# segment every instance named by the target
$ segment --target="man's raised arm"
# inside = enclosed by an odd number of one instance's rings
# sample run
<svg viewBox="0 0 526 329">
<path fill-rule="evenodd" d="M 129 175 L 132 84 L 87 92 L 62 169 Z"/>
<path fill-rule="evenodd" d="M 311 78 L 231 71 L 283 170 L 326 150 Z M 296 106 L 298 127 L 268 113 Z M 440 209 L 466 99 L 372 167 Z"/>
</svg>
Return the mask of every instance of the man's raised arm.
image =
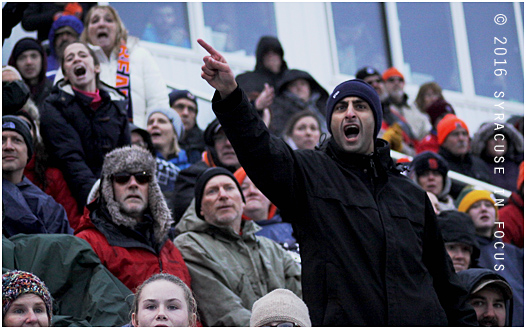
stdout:
<svg viewBox="0 0 526 329">
<path fill-rule="evenodd" d="M 237 83 L 235 80 L 234 74 L 223 56 L 211 46 L 201 39 L 197 39 L 198 43 L 210 54 L 203 58 L 204 64 L 202 67 L 201 77 L 209 83 L 209 85 L 216 89 L 220 94 L 221 98 L 224 99 L 234 91 L 237 87 Z"/>
</svg>

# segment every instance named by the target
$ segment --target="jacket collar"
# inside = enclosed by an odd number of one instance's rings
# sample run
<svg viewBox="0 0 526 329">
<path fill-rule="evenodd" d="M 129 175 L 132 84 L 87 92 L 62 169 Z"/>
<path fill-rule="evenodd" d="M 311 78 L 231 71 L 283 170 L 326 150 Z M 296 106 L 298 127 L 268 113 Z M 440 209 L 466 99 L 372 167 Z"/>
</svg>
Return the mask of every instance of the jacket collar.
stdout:
<svg viewBox="0 0 526 329">
<path fill-rule="evenodd" d="M 372 155 L 365 155 L 353 153 L 349 153 L 345 151 L 335 142 L 334 138 L 331 137 L 325 145 L 321 147 L 322 151 L 324 149 L 327 154 L 341 164 L 347 166 L 362 168 L 367 168 L 376 169 L 377 173 L 389 171 L 395 168 L 390 153 L 389 145 L 385 140 L 376 138 L 375 149 Z"/>
</svg>

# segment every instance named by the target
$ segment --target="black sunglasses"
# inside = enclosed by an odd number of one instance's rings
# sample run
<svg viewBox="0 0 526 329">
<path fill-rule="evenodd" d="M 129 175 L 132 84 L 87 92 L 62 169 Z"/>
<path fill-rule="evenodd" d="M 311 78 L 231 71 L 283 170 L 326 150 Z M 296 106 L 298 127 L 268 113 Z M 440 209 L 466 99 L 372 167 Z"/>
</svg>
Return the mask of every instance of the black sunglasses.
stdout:
<svg viewBox="0 0 526 329">
<path fill-rule="evenodd" d="M 144 171 L 141 172 L 133 173 L 122 172 L 111 175 L 112 180 L 119 184 L 123 185 L 126 184 L 130 180 L 131 176 L 134 176 L 136 181 L 140 184 L 144 184 L 149 183 L 151 179 L 151 175 L 148 173 Z"/>
</svg>

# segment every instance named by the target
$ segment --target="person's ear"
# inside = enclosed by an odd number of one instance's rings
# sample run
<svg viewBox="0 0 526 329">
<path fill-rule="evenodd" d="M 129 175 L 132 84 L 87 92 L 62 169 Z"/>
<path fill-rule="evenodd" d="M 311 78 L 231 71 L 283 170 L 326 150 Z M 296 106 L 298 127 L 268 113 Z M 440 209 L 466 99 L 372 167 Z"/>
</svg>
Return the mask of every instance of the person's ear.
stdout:
<svg viewBox="0 0 526 329">
<path fill-rule="evenodd" d="M 100 73 L 101 69 L 100 71 L 100 66 L 98 63 L 96 66 L 95 64 L 94 71 L 96 73 Z"/>
<path fill-rule="evenodd" d="M 132 312 L 131 318 L 131 322 L 134 327 L 139 327 L 138 323 L 137 322 L 136 315 L 135 311 L 133 314 Z"/>
</svg>

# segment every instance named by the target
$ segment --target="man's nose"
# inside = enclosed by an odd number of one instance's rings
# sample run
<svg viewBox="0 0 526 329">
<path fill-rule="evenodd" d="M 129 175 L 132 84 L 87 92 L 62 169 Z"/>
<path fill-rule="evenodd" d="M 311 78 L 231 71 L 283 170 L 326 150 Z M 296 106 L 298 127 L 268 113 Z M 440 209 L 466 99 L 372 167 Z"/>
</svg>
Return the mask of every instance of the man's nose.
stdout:
<svg viewBox="0 0 526 329">
<path fill-rule="evenodd" d="M 495 309 L 493 306 L 494 305 L 489 304 L 486 309 L 484 313 L 485 316 L 488 317 L 494 317 L 496 316 Z"/>
<path fill-rule="evenodd" d="M 349 104 L 345 114 L 346 117 L 351 118 L 356 117 L 356 113 L 354 108 L 352 104 L 353 103 Z"/>
</svg>

